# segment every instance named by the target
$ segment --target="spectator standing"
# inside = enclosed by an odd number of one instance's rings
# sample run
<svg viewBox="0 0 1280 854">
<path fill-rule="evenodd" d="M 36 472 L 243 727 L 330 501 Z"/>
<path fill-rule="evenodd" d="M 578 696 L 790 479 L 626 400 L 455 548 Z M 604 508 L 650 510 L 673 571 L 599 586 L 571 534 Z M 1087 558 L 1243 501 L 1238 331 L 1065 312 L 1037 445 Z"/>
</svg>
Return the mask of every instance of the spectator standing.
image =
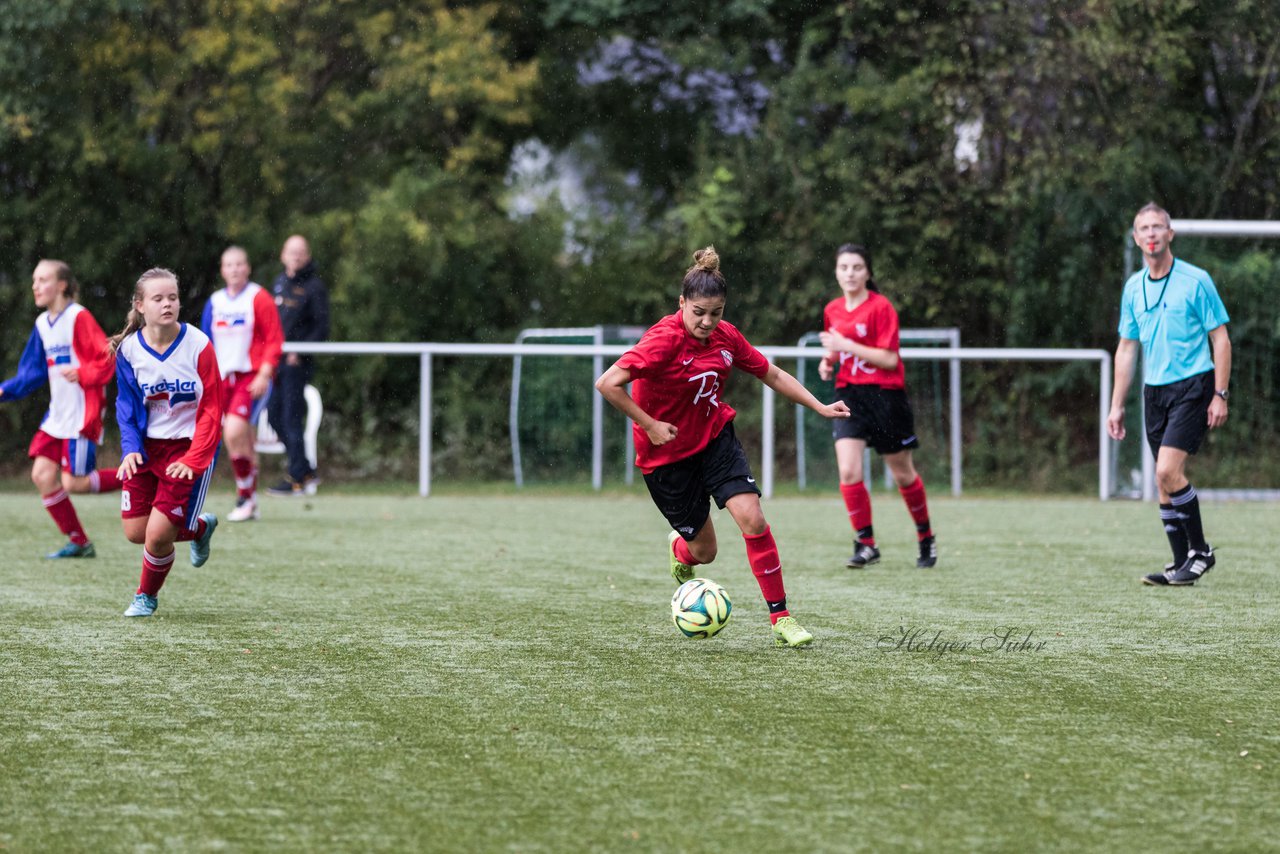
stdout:
<svg viewBox="0 0 1280 854">
<path fill-rule="evenodd" d="M 277 370 L 275 383 L 269 402 L 269 422 L 285 446 L 288 469 L 284 479 L 266 491 L 272 496 L 299 496 L 315 494 L 319 479 L 306 456 L 303 431 L 306 415 L 304 390 L 314 374 L 313 356 L 286 352 Z M 327 288 L 316 271 L 307 240 L 299 235 L 292 235 L 285 242 L 280 255 L 284 270 L 274 281 L 272 290 L 285 342 L 317 342 L 326 340 L 329 333 L 329 314 Z"/>
</svg>

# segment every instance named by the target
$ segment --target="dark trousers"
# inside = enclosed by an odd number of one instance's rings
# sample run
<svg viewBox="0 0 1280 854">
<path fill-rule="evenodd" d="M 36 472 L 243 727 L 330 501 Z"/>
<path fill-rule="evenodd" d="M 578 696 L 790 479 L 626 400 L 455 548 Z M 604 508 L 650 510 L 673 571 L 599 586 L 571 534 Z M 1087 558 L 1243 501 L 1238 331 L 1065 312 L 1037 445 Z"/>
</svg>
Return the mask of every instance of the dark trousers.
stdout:
<svg viewBox="0 0 1280 854">
<path fill-rule="evenodd" d="M 304 357 L 301 364 L 292 366 L 282 362 L 278 367 L 269 403 L 268 418 L 271 426 L 285 447 L 286 451 L 289 478 L 300 484 L 305 477 L 313 473 L 305 452 L 304 428 L 307 411 L 304 389 L 313 376 L 313 367 L 309 359 Z"/>
</svg>

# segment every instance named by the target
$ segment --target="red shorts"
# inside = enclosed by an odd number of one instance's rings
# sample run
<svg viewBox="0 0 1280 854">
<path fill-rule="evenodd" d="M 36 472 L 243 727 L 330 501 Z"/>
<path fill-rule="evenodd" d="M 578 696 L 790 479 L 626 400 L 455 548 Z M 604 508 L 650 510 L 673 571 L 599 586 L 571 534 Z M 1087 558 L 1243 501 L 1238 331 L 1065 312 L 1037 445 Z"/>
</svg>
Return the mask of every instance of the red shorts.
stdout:
<svg viewBox="0 0 1280 854">
<path fill-rule="evenodd" d="M 270 388 L 261 398 L 254 400 L 250 393 L 250 386 L 256 374 L 251 372 L 231 372 L 222 381 L 223 399 L 225 403 L 225 414 L 238 416 L 255 425 L 262 408 L 269 396 Z"/>
<path fill-rule="evenodd" d="M 213 470 L 213 465 L 203 472 L 196 472 L 193 480 L 173 478 L 164 472 L 169 465 L 180 460 L 190 447 L 191 439 L 148 439 L 144 443 L 146 461 L 132 477 L 122 483 L 121 516 L 126 519 L 148 516 L 153 508 L 159 510 L 178 527 L 192 528 L 200 512 Z"/>
<path fill-rule="evenodd" d="M 86 476 L 96 468 L 96 443 L 83 437 L 71 439 L 59 439 L 41 430 L 34 435 L 29 447 L 28 454 L 31 459 L 42 457 L 49 459 L 60 465 L 62 469 L 75 476 Z"/>
</svg>

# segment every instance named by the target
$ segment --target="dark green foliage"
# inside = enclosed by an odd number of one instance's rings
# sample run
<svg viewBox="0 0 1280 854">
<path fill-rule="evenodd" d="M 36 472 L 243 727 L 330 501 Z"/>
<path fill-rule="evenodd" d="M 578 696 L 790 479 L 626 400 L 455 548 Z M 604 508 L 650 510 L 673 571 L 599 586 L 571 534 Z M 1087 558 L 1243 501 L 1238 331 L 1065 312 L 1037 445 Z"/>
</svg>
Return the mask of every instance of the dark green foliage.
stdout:
<svg viewBox="0 0 1280 854">
<path fill-rule="evenodd" d="M 9 374 L 31 321 L 27 277 L 40 256 L 67 259 L 85 282 L 85 301 L 108 329 L 122 322 L 129 287 L 143 267 L 165 263 L 182 275 L 190 319 L 217 283 L 217 255 L 230 241 L 247 246 L 259 281 L 270 281 L 283 237 L 306 232 L 333 291 L 335 340 L 512 341 L 521 327 L 651 323 L 670 309 L 692 249 L 715 242 L 731 284 L 728 317 L 759 343 L 788 343 L 817 324 L 822 304 L 833 295 L 832 250 L 851 238 L 873 248 L 878 275 L 907 327 L 960 326 L 967 346 L 1113 347 L 1126 232 L 1134 209 L 1154 197 L 1180 217 L 1273 218 L 1280 208 L 1280 23 L 1271 2 L 1163 0 L 798 3 L 739 0 L 717 6 L 632 0 L 514 4 L 452 3 L 97 0 L 85 3 L 2 0 L 0 29 L 0 370 Z M 320 376 L 339 443 L 326 434 L 330 464 L 367 472 L 413 447 L 418 372 L 409 360 L 324 359 Z M 1089 425 L 1092 388 L 1067 367 L 1057 376 L 1008 374 L 999 383 L 1046 433 L 1026 436 L 1037 483 L 1089 456 Z M 453 379 L 438 374 L 437 450 L 460 474 L 506 472 L 507 458 L 477 464 L 481 451 L 504 447 L 506 393 L 501 368 L 457 361 L 446 370 L 495 382 L 482 396 L 444 396 Z M 1239 397 L 1258 401 L 1257 417 L 1240 409 L 1222 437 L 1277 421 L 1265 335 L 1274 301 L 1240 302 L 1226 290 L 1240 352 Z M 547 194 L 535 210 L 515 211 L 508 176 L 515 146 L 533 138 L 567 159 L 553 175 L 578 178 L 579 194 Z M 42 404 L 0 407 L 0 453 L 13 460 Z M 1228 242 L 1200 263 L 1222 280 L 1266 278 Z M 1007 428 L 994 394 L 967 436 Z M 974 448 L 974 476 L 1001 482 L 1006 470 Z"/>
</svg>

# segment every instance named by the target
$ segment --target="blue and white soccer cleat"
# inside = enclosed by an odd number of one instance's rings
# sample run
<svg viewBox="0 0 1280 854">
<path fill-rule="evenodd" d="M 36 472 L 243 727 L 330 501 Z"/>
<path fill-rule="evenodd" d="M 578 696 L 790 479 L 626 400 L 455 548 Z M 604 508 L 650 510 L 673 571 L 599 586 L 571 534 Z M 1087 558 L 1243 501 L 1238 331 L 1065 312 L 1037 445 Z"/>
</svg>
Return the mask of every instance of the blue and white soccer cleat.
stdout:
<svg viewBox="0 0 1280 854">
<path fill-rule="evenodd" d="M 210 555 L 210 548 L 211 540 L 218 523 L 216 515 L 209 513 L 203 513 L 199 518 L 205 521 L 207 525 L 204 535 L 190 542 L 190 559 L 192 567 L 199 567 L 206 563 Z"/>
<path fill-rule="evenodd" d="M 92 543 L 86 543 L 81 546 L 69 541 L 62 548 L 55 552 L 46 555 L 46 559 L 89 558 L 93 558 L 97 555 Z"/>
<path fill-rule="evenodd" d="M 145 617 L 150 616 L 154 613 L 158 606 L 158 598 L 140 592 L 136 593 L 131 604 L 122 614 L 126 617 Z"/>
</svg>

